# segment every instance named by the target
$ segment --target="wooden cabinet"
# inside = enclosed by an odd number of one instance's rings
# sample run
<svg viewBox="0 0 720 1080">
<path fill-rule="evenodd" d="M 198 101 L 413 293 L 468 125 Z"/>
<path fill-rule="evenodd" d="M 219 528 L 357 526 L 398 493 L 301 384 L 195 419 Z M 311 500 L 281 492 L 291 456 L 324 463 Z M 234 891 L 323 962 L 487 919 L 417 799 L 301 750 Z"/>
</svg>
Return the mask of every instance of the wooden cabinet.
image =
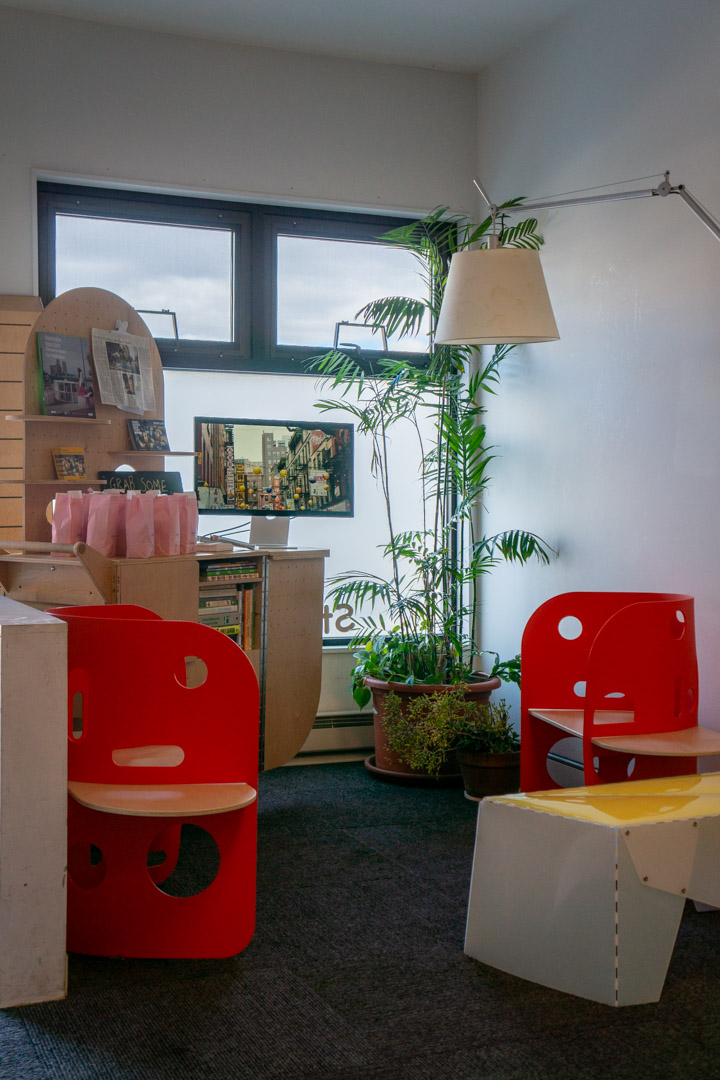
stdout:
<svg viewBox="0 0 720 1080">
<path fill-rule="evenodd" d="M 86 545 L 54 545 L 26 543 L 22 551 L 0 555 L 0 586 L 7 597 L 35 608 L 111 603 L 132 603 L 149 608 L 164 618 L 207 621 L 213 608 L 199 605 L 220 590 L 227 595 L 237 594 L 236 610 L 243 622 L 227 624 L 226 629 L 244 647 L 259 679 L 261 710 L 260 769 L 271 769 L 285 764 L 299 752 L 315 722 L 321 687 L 324 561 L 328 551 L 295 549 L 258 549 L 238 554 L 205 554 L 134 560 L 106 558 Z M 242 565 L 241 573 L 208 575 L 208 566 Z M 218 605 L 217 612 L 233 613 Z"/>
<path fill-rule="evenodd" d="M 0 555 L 0 586 L 5 595 L 17 601 L 42 610 L 52 607 L 116 603 L 128 603 L 148 607 L 164 618 L 194 621 L 197 617 L 197 561 L 194 555 L 134 560 L 107 558 L 85 544 L 65 545 L 17 542 L 10 546 L 23 549 Z"/>
<path fill-rule="evenodd" d="M 199 555 L 199 617 L 201 621 L 228 618 L 224 631 L 235 638 L 251 659 L 260 683 L 261 712 L 260 769 L 271 769 L 284 764 L 296 755 L 306 740 L 314 724 L 320 695 L 322 655 L 322 613 L 325 551 L 296 549 L 260 549 L 241 553 Z M 231 602 L 211 605 L 211 597 Z M 223 574 L 223 566 L 240 571 Z"/>
</svg>

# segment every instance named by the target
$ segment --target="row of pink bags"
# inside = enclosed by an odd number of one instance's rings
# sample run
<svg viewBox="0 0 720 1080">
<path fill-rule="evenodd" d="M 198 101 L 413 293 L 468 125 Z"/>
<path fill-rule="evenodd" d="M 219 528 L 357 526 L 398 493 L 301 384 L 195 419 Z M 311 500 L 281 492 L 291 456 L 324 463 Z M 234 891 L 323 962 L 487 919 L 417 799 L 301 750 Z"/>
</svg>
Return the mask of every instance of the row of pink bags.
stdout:
<svg viewBox="0 0 720 1080">
<path fill-rule="evenodd" d="M 142 493 L 113 491 L 84 493 L 75 490 L 56 494 L 52 524 L 52 543 L 72 543 L 83 541 L 107 557 L 145 558 L 195 553 L 197 539 L 198 509 L 195 494 L 190 492 L 167 495 L 154 491 Z"/>
</svg>

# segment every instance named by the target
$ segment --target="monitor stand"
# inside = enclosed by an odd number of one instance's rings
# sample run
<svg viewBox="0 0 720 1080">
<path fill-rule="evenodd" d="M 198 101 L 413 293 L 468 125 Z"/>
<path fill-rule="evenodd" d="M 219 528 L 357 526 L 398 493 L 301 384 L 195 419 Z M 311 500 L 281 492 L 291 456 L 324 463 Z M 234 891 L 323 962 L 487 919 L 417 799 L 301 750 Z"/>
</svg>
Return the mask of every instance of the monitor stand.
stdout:
<svg viewBox="0 0 720 1080">
<path fill-rule="evenodd" d="M 251 516 L 250 523 L 249 542 L 252 547 L 269 548 L 273 547 L 284 548 L 288 547 L 289 526 L 290 518 L 283 516 Z"/>
</svg>

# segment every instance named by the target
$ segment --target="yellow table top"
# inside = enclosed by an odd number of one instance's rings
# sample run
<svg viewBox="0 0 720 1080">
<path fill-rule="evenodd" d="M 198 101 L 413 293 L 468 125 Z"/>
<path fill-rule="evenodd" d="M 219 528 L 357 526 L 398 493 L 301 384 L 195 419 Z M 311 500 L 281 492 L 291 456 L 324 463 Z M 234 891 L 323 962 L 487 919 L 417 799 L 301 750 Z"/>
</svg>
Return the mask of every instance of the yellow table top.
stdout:
<svg viewBox="0 0 720 1080">
<path fill-rule="evenodd" d="M 697 775 L 622 782 L 573 788 L 566 788 L 485 798 L 484 802 L 514 805 L 522 808 L 604 825 L 616 826 L 656 823 L 673 820 L 691 820 L 720 815 L 720 771 Z"/>
</svg>

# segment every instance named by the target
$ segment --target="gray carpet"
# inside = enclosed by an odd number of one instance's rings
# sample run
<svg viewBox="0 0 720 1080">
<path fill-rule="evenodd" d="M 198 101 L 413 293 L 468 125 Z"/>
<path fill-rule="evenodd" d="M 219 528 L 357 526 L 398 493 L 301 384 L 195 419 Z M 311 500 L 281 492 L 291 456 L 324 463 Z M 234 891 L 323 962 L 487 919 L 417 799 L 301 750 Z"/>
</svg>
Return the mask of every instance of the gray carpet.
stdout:
<svg viewBox="0 0 720 1080">
<path fill-rule="evenodd" d="M 520 981 L 470 960 L 462 951 L 476 809 L 456 788 L 432 790 L 392 786 L 372 778 L 359 763 L 279 769 L 261 777 L 260 796 L 257 930 L 245 953 L 226 961 L 129 961 L 70 956 L 70 995 L 65 1001 L 0 1012 L 0 1079 L 5 1080 L 419 1080 L 636 1080 L 717 1080 L 720 1075 L 720 913 L 697 914 L 688 904 L 662 998 L 659 1004 L 614 1010 Z"/>
</svg>

